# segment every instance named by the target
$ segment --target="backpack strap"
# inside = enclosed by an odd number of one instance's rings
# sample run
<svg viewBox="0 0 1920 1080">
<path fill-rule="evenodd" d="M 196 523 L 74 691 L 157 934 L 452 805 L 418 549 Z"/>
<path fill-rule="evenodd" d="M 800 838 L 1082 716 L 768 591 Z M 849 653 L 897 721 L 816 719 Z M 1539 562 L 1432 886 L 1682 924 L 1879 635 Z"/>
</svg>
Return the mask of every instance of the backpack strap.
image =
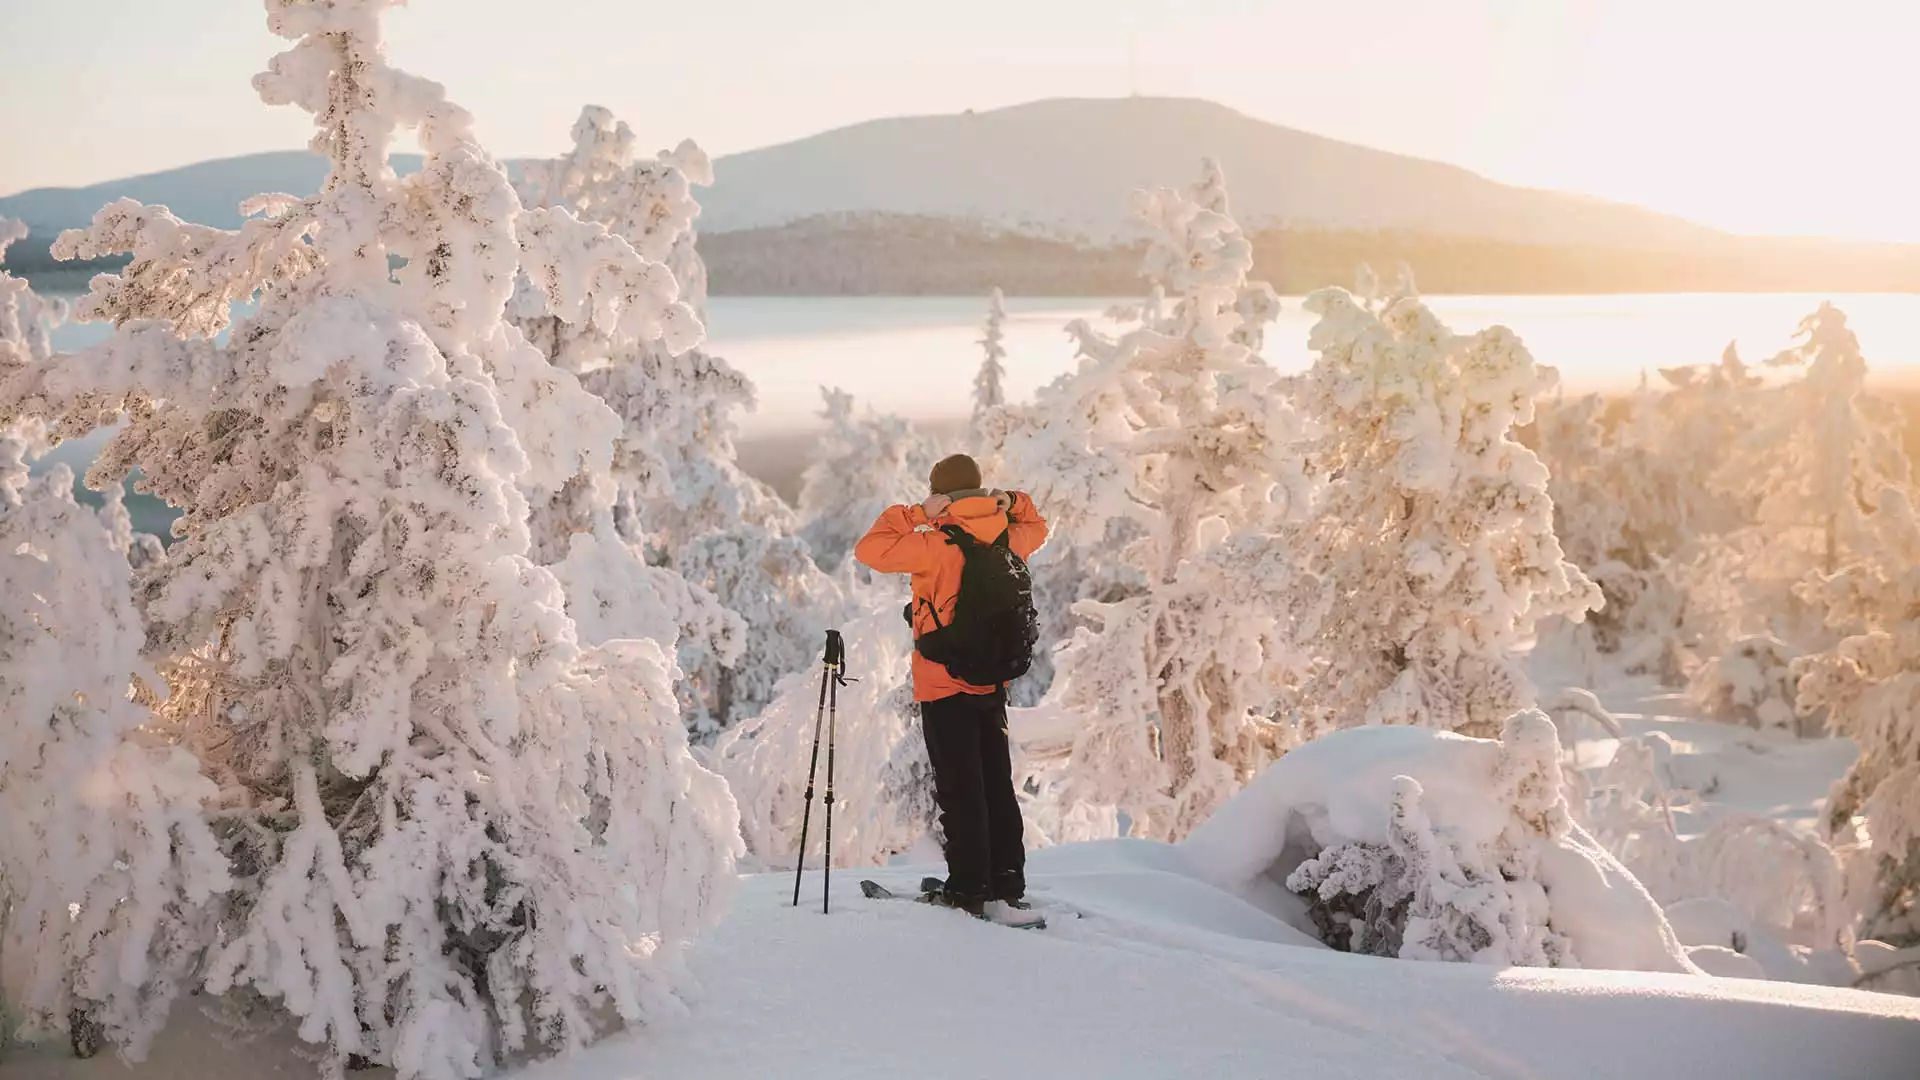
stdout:
<svg viewBox="0 0 1920 1080">
<path fill-rule="evenodd" d="M 938 615 L 938 610 L 936 605 L 931 600 L 922 598 L 918 600 L 919 604 L 924 606 L 928 611 L 935 624 L 936 629 L 944 629 L 945 627 Z"/>
</svg>

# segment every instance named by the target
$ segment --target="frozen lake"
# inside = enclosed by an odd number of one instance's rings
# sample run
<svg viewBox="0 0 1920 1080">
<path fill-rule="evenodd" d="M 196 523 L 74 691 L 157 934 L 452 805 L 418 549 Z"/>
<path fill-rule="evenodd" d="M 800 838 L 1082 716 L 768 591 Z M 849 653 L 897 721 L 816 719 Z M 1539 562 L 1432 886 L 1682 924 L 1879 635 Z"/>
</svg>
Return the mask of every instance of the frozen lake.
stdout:
<svg viewBox="0 0 1920 1080">
<path fill-rule="evenodd" d="M 749 432 L 789 431 L 809 424 L 821 384 L 838 385 L 879 409 L 914 417 L 949 417 L 964 413 L 980 354 L 977 341 L 985 307 L 983 299 L 891 297 L 817 298 L 715 297 L 709 306 L 712 347 L 753 378 L 762 391 L 761 409 L 748 423 Z M 1631 389 L 1644 369 L 1716 361 L 1729 340 L 1738 340 L 1743 356 L 1753 363 L 1787 346 L 1799 319 L 1830 298 L 1847 313 L 1876 372 L 1920 377 L 1920 295 L 1683 294 L 1679 295 L 1428 297 L 1427 303 L 1458 332 L 1504 323 L 1520 335 L 1539 361 L 1557 367 L 1570 391 Z M 1071 368 L 1074 350 L 1062 327 L 1073 318 L 1097 319 L 1109 301 L 1014 298 L 1007 301 L 1008 393 L 1019 400 Z M 1287 297 L 1282 317 L 1268 335 L 1266 356 L 1284 369 L 1299 369 L 1313 359 L 1305 344 L 1313 319 L 1297 297 Z"/>
<path fill-rule="evenodd" d="M 721 297 L 710 300 L 710 346 L 754 379 L 761 391 L 761 408 L 744 425 L 747 435 L 790 432 L 811 425 L 822 385 L 838 385 L 876 408 L 922 419 L 967 413 L 986 301 L 978 297 Z M 1920 376 L 1920 295 L 1677 294 L 1669 295 L 1430 297 L 1426 300 L 1456 331 L 1471 331 L 1501 322 L 1518 332 L 1539 361 L 1558 367 L 1570 391 L 1630 389 L 1644 369 L 1715 361 L 1729 340 L 1738 340 L 1743 356 L 1753 363 L 1786 346 L 1799 319 L 1829 298 L 1846 311 L 1874 370 L 1884 375 Z M 1097 319 L 1112 300 L 1011 298 L 1006 333 L 1008 392 L 1021 399 L 1071 367 L 1074 350 L 1062 327 L 1073 318 Z M 1282 317 L 1268 335 L 1267 358 L 1285 369 L 1298 369 L 1311 360 L 1305 343 L 1312 320 L 1297 297 L 1287 297 Z M 60 348 L 75 348 L 101 336 L 98 326 L 68 326 L 55 335 Z"/>
</svg>

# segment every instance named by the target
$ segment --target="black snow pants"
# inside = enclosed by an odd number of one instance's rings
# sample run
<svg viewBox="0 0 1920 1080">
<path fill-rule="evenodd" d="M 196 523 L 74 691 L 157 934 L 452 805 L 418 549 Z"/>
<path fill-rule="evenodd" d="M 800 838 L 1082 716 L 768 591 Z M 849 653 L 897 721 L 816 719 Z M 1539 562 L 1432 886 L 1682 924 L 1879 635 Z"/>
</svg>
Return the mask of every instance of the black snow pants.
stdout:
<svg viewBox="0 0 1920 1080">
<path fill-rule="evenodd" d="M 1015 900 L 1025 893 L 1023 823 L 1012 780 L 1005 691 L 985 695 L 961 694 L 922 703 L 922 725 L 934 778 L 948 868 L 947 893 L 961 900 Z"/>
</svg>

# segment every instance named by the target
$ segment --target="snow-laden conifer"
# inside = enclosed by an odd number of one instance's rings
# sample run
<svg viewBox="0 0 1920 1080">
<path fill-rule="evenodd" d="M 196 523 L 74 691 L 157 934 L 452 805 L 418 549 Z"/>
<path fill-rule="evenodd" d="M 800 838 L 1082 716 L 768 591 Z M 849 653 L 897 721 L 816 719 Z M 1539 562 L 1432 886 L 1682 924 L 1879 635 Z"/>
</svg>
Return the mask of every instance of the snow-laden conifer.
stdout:
<svg viewBox="0 0 1920 1080">
<path fill-rule="evenodd" d="M 669 270 L 601 227 L 555 209 L 524 214 L 502 170 L 472 139 L 470 118 L 434 84 L 388 65 L 379 22 L 393 0 L 269 1 L 269 27 L 295 43 L 255 80 L 263 100 L 311 112 L 330 171 L 318 196 L 256 198 L 238 231 L 187 225 L 163 210 L 120 201 L 57 245 L 64 256 L 134 255 L 123 274 L 98 277 L 79 314 L 119 326 L 110 340 L 25 379 L 6 407 L 46 413 L 69 435 L 120 422 L 92 477 L 110 483 L 138 465 L 151 489 L 182 510 L 171 556 L 141 579 L 148 644 L 171 684 L 162 720 L 228 788 L 216 828 L 235 877 L 216 934 L 198 940 L 200 984 L 213 995 L 250 990 L 284 1009 L 336 1067 L 357 1056 L 414 1077 L 467 1077 L 518 1048 L 579 1046 L 615 1020 L 634 1021 L 673 1007 L 684 945 L 718 914 L 737 848 L 735 808 L 722 780 L 693 762 L 672 696 L 670 656 L 646 639 L 582 648 L 554 575 L 530 561 L 525 491 L 555 490 L 584 469 L 606 466 L 619 420 L 501 318 L 519 272 L 543 283 L 552 309 L 645 338 L 696 325 Z M 392 137 L 412 128 L 426 157 L 420 173 L 398 179 L 386 159 Z M 258 313 L 233 322 L 232 304 L 257 295 Z"/>
<path fill-rule="evenodd" d="M 1111 603 L 1082 602 L 1073 608 L 1088 621 L 1056 655 L 1051 699 L 1084 721 L 1059 788 L 1061 799 L 1125 809 L 1139 835 L 1181 836 L 1278 752 L 1282 733 L 1267 717 L 1290 672 L 1289 623 L 1274 601 L 1288 583 L 1289 559 L 1270 532 L 1305 509 L 1307 486 L 1290 446 L 1297 435 L 1279 376 L 1242 341 L 1243 317 L 1237 309 L 1252 262 L 1252 247 L 1230 218 L 1165 189 L 1135 195 L 1134 210 L 1155 235 L 1146 257 L 1146 272 L 1174 301 L 1170 312 L 1112 342 L 1083 327 L 1080 369 L 1043 390 L 1033 406 L 1010 418 L 1003 444 L 1008 472 L 1029 488 L 1068 544 L 1088 548 L 1122 536 L 1118 560 L 1140 576 L 1143 592 Z"/>
<path fill-rule="evenodd" d="M 1418 299 L 1401 298 L 1375 313 L 1338 288 L 1310 295 L 1307 308 L 1320 316 L 1309 341 L 1320 357 L 1298 385 L 1300 407 L 1314 430 L 1307 447 L 1310 469 L 1328 485 L 1301 540 L 1307 574 L 1294 602 L 1305 627 L 1302 647 L 1319 666 L 1298 694 L 1305 721 L 1315 732 L 1367 723 L 1415 724 L 1487 735 L 1534 699 L 1516 655 L 1547 615 L 1578 616 L 1602 603 L 1598 588 L 1565 557 L 1556 537 L 1546 467 L 1513 433 L 1533 419 L 1535 398 L 1552 386 L 1552 370 L 1539 367 L 1513 332 L 1498 326 L 1470 336 L 1451 333 Z"/>
</svg>

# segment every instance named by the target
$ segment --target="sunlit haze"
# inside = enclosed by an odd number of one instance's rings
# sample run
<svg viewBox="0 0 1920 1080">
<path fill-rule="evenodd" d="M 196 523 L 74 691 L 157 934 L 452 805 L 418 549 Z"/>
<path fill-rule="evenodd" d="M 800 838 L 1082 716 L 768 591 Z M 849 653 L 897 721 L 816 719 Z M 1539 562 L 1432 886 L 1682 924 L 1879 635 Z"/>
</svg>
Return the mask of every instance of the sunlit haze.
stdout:
<svg viewBox="0 0 1920 1080">
<path fill-rule="evenodd" d="M 1503 182 L 1581 192 L 1649 207 L 1736 232 L 1920 241 L 1915 139 L 1889 120 L 1912 95 L 1912 43 L 1920 37 L 1920 8 L 1891 0 L 1841 2 L 1389 0 L 1363 5 L 1213 0 L 1005 0 L 909 5 L 863 0 L 800 4 L 747 0 L 671 5 L 592 0 L 418 0 L 389 20 L 392 55 L 400 65 L 440 81 L 475 114 L 488 147 L 501 156 L 555 153 L 583 102 L 604 103 L 662 146 L 690 134 L 716 154 L 753 148 L 880 116 L 982 109 L 1053 96 L 1177 95 L 1212 99 L 1262 119 L 1388 150 L 1460 164 Z M 220 157 L 301 145 L 304 114 L 261 106 L 247 81 L 279 47 L 255 0 L 9 0 L 0 14 L 0 194 L 45 185 L 78 185 Z"/>
</svg>

